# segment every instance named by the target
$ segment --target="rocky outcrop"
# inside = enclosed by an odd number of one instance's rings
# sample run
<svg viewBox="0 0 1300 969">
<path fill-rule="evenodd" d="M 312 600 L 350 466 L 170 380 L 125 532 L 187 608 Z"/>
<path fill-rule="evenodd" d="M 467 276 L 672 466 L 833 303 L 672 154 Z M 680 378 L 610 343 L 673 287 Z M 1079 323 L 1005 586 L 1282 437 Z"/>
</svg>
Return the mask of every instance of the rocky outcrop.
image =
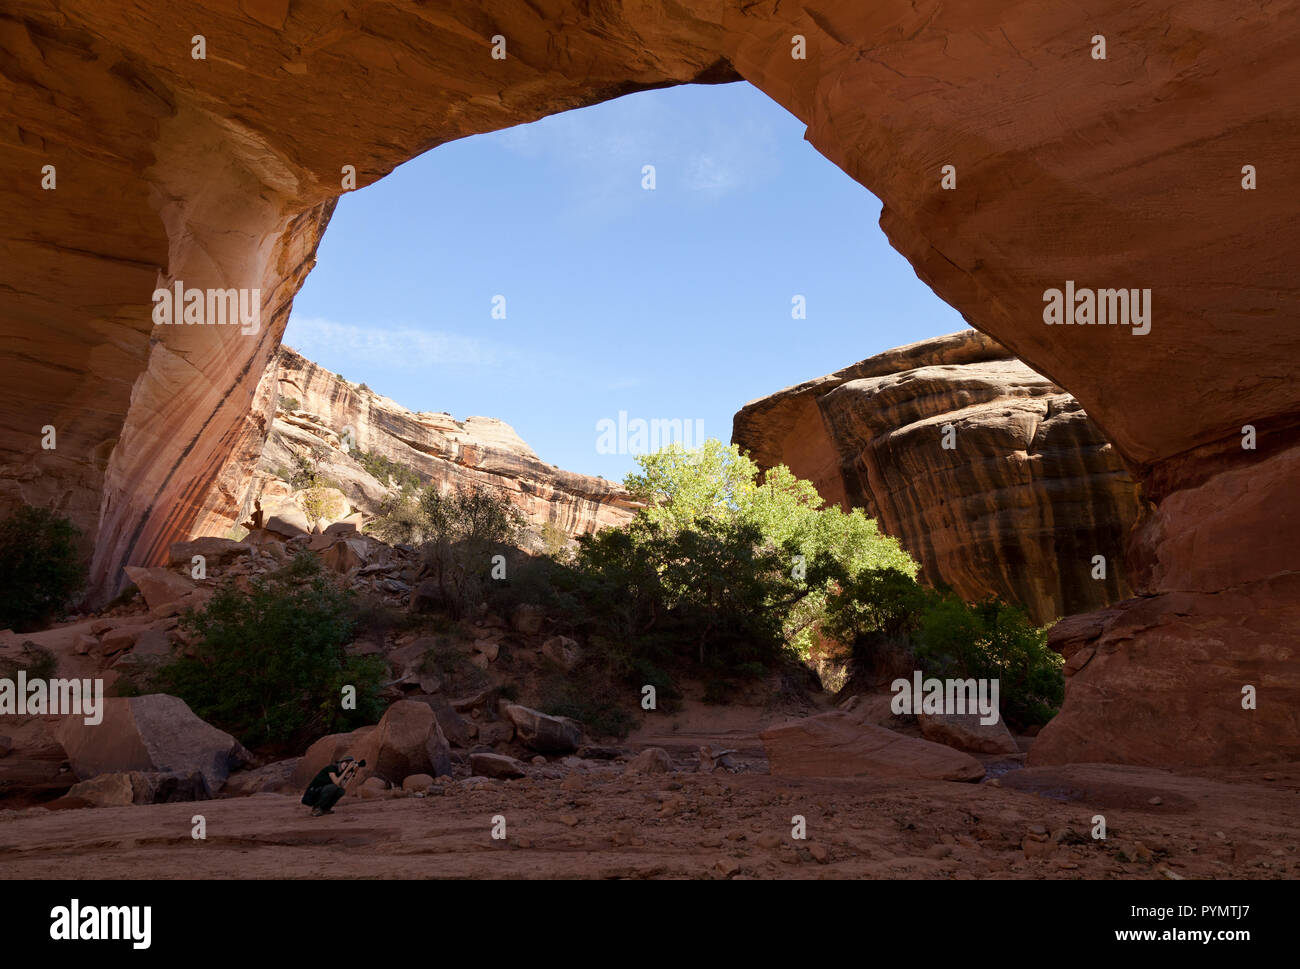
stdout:
<svg viewBox="0 0 1300 969">
<path fill-rule="evenodd" d="M 1116 453 L 1074 398 L 1015 358 L 993 339 L 970 329 L 886 352 L 839 371 L 747 404 L 735 417 L 733 439 L 764 468 L 785 463 L 796 475 L 812 480 L 827 501 L 862 508 L 917 558 L 929 583 L 947 583 L 968 600 L 994 596 L 1025 605 L 1038 623 L 1111 603 L 1129 594 L 1123 567 L 1124 540 L 1140 512 L 1137 489 Z M 1094 577 L 1098 555 L 1104 558 L 1105 578 Z"/>
<path fill-rule="evenodd" d="M 457 0 L 435 4 L 257 3 L 175 5 L 147 0 L 125 9 L 91 0 L 65 0 L 56 6 L 23 5 L 0 20 L 9 123 L 0 128 L 0 203 L 12 228 L 1 243 L 0 498 L 63 507 L 95 535 L 91 597 L 111 596 L 126 565 L 161 565 L 171 542 L 214 532 L 236 517 L 271 421 L 272 387 L 262 379 L 351 165 L 360 187 L 444 142 L 664 84 L 749 80 L 807 124 L 806 140 L 883 201 L 881 227 L 926 283 L 974 324 L 1076 398 L 1124 460 L 1157 510 L 1130 546 L 1129 584 L 1141 597 L 1166 599 L 1132 646 L 1104 643 L 1133 698 L 1164 674 L 1161 643 L 1186 635 L 1217 658 L 1216 690 L 1258 678 L 1264 758 L 1290 753 L 1300 699 L 1289 678 L 1300 633 L 1276 590 L 1295 572 L 1300 524 L 1288 486 L 1300 446 L 1300 336 L 1293 256 L 1300 244 L 1300 197 L 1285 181 L 1300 133 L 1300 22 L 1286 3 L 1233 9 L 1202 0 L 1173 5 L 1145 0 L 1105 7 L 887 2 L 493 5 Z M 1044 325 L 1044 292 L 1065 285 L 1151 289 L 1152 327 Z M 257 327 L 153 325 L 151 293 L 181 280 L 187 288 L 258 290 Z M 1177 704 L 1144 741 L 1174 764 L 1191 756 Z M 1102 724 L 1102 713 L 1070 698 L 1049 732 Z M 1207 508 L 1213 525 L 1232 527 L 1230 547 L 1200 543 Z M 1248 621 L 1222 593 L 1230 589 L 1263 607 Z M 1171 682 L 1181 704 L 1195 703 L 1205 682 Z M 1229 743 L 1211 743 L 1196 758 L 1230 759 Z M 1244 639 L 1204 631 L 1254 622 Z M 1094 675 L 1090 664 L 1073 677 L 1072 692 Z M 494 36 L 506 40 L 507 57 L 491 57 Z M 57 448 L 42 447 L 45 426 L 57 430 Z"/>
<path fill-rule="evenodd" d="M 64 748 L 76 777 L 88 780 L 101 774 L 139 772 L 151 774 L 201 775 L 209 793 L 220 791 L 231 771 L 250 762 L 252 758 L 234 738 L 197 717 L 183 700 L 162 693 L 128 698 L 105 697 L 102 723 L 87 724 L 78 716 L 60 718 L 54 733 Z"/>
<path fill-rule="evenodd" d="M 241 511 L 246 518 L 259 500 L 268 514 L 291 496 L 294 487 L 286 481 L 300 457 L 312 461 L 321 477 L 337 484 L 346 505 L 336 517 L 355 511 L 369 517 L 378 513 L 385 498 L 396 491 L 400 483 L 382 471 L 373 474 L 361 458 L 373 459 L 415 473 L 421 485 L 447 489 L 480 484 L 506 497 L 535 528 L 548 523 L 571 537 L 630 520 L 637 506 L 620 486 L 600 478 L 565 471 L 542 462 L 508 424 L 494 418 L 472 417 L 459 421 L 446 414 L 412 413 L 387 397 L 353 384 L 282 346 L 267 371 L 279 397 L 274 420 Z"/>
<path fill-rule="evenodd" d="M 945 745 L 900 734 L 839 709 L 767 729 L 760 734 L 769 759 L 770 773 L 775 776 L 802 777 L 918 778 L 966 782 L 977 781 L 985 776 L 985 768 L 974 757 Z"/>
</svg>

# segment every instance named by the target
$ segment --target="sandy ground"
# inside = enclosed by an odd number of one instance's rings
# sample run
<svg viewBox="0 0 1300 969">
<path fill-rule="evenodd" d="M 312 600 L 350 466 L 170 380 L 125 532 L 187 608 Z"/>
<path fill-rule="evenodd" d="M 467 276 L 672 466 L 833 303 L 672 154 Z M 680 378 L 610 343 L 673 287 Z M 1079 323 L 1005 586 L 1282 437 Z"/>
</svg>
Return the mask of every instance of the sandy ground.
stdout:
<svg viewBox="0 0 1300 969">
<path fill-rule="evenodd" d="M 270 794 L 187 804 L 52 811 L 40 808 L 0 813 L 0 877 L 9 878 L 893 878 L 1294 878 L 1300 875 L 1300 765 L 1209 777 L 1100 765 L 1014 771 L 994 783 L 778 779 L 759 772 L 626 776 L 614 764 L 604 769 L 571 771 L 565 778 L 448 782 L 441 793 L 362 800 L 347 796 L 330 816 L 312 819 L 294 796 Z M 207 840 L 191 838 L 193 815 L 206 818 Z M 807 840 L 792 839 L 792 816 L 806 818 Z M 1097 813 L 1106 817 L 1107 840 L 1089 836 Z M 491 837 L 496 816 L 505 818 L 506 838 Z"/>
</svg>

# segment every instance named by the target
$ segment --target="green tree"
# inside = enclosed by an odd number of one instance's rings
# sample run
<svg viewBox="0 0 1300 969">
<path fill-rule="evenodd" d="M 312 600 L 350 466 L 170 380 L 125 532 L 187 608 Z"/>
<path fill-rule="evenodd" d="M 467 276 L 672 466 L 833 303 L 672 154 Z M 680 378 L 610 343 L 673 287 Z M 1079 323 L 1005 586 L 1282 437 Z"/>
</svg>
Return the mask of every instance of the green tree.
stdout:
<svg viewBox="0 0 1300 969">
<path fill-rule="evenodd" d="M 39 629 L 61 613 L 83 586 L 86 569 L 76 546 L 81 532 L 66 518 L 44 508 L 21 506 L 0 523 L 0 627 L 24 631 Z"/>
<path fill-rule="evenodd" d="M 352 592 L 342 589 L 312 553 L 300 552 L 275 573 L 251 580 L 248 592 L 231 583 L 222 585 L 202 611 L 187 611 L 181 625 L 197 635 L 193 655 L 184 656 L 158 671 L 159 688 L 183 698 L 199 716 L 228 731 L 250 746 L 268 745 L 296 749 L 320 735 L 375 722 L 381 712 L 378 695 L 385 669 L 376 657 L 349 657 L 346 651 L 355 624 L 356 606 Z M 344 709 L 341 703 L 345 686 L 356 687 L 356 710 Z"/>
</svg>

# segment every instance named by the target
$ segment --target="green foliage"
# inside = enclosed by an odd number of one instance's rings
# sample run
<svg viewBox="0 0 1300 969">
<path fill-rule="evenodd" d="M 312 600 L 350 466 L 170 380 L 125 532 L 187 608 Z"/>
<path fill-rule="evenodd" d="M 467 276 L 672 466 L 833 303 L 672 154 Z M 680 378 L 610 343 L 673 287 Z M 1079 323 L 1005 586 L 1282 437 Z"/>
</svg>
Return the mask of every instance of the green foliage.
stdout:
<svg viewBox="0 0 1300 969">
<path fill-rule="evenodd" d="M 280 397 L 277 403 L 277 408 L 286 412 L 297 411 L 301 405 L 298 399 L 290 397 Z"/>
<path fill-rule="evenodd" d="M 383 483 L 414 492 L 422 486 L 423 482 L 419 474 L 407 466 L 394 461 L 381 454 L 356 450 L 352 454 L 370 476 Z"/>
<path fill-rule="evenodd" d="M 1022 608 L 993 600 L 969 604 L 950 594 L 938 596 L 922 617 L 914 641 L 915 652 L 927 675 L 999 679 L 1001 712 L 1011 721 L 1025 725 L 1048 722 L 1064 700 L 1063 659 L 1047 647 L 1047 629 L 1034 627 Z"/>
<path fill-rule="evenodd" d="M 38 629 L 62 613 L 84 585 L 85 567 L 77 548 L 80 531 L 66 518 L 46 509 L 22 505 L 0 523 L 0 627 L 24 631 Z"/>
<path fill-rule="evenodd" d="M 629 689 L 624 688 L 625 696 L 619 697 L 617 691 L 606 688 L 595 688 L 591 678 L 576 678 L 566 675 L 555 675 L 545 682 L 541 689 L 540 711 L 549 715 L 567 717 L 580 721 L 593 735 L 625 738 L 635 724 L 635 719 L 628 711 L 634 700 Z"/>
<path fill-rule="evenodd" d="M 871 634 L 877 633 L 892 637 L 910 634 L 918 627 L 931 599 L 926 591 L 907 573 L 891 568 L 864 570 L 840 584 L 839 592 L 831 596 L 822 628 L 825 633 L 834 639 L 851 646 L 862 643 Z"/>
<path fill-rule="evenodd" d="M 302 497 L 302 506 L 307 519 L 313 523 L 323 520 L 333 520 L 339 518 L 345 509 L 343 500 L 334 488 L 327 487 L 313 487 L 305 490 Z"/>
<path fill-rule="evenodd" d="M 563 558 L 569 553 L 570 545 L 569 535 L 561 528 L 552 521 L 548 520 L 541 527 L 539 534 L 544 554 L 553 558 Z"/>
<path fill-rule="evenodd" d="M 252 579 L 247 593 L 229 582 L 220 587 L 202 612 L 186 611 L 181 624 L 198 635 L 194 655 L 181 657 L 158 672 L 159 688 L 184 698 L 198 716 L 232 733 L 247 745 L 298 749 L 317 736 L 375 722 L 381 712 L 378 695 L 386 670 L 379 657 L 349 657 L 346 652 L 356 620 L 353 593 L 340 588 L 313 554 L 301 551 L 280 569 L 264 578 Z M 342 688 L 350 684 L 356 688 L 356 710 L 341 709 Z"/>
<path fill-rule="evenodd" d="M 31 641 L 26 641 L 19 647 L 18 655 L 11 657 L 0 656 L 0 678 L 15 680 L 19 671 L 25 671 L 28 680 L 49 680 L 57 674 L 58 660 L 49 649 Z"/>
<path fill-rule="evenodd" d="M 486 672 L 473 664 L 466 652 L 456 646 L 451 635 L 444 634 L 436 637 L 434 644 L 423 655 L 418 668 L 421 673 L 437 676 L 443 681 L 444 692 L 453 694 L 476 691 L 486 685 L 491 679 Z"/>
<path fill-rule="evenodd" d="M 404 485 L 401 490 L 384 498 L 378 513 L 366 526 L 366 532 L 391 545 L 405 544 L 410 545 L 418 544 L 424 540 L 426 525 L 419 502 L 418 491 Z"/>
<path fill-rule="evenodd" d="M 424 490 L 417 499 L 423 535 L 424 570 L 440 591 L 442 600 L 455 618 L 467 616 L 485 600 L 492 578 L 493 556 L 505 553 L 521 531 L 524 518 L 503 496 L 488 488 L 472 485 L 443 493 L 433 487 Z"/>
</svg>

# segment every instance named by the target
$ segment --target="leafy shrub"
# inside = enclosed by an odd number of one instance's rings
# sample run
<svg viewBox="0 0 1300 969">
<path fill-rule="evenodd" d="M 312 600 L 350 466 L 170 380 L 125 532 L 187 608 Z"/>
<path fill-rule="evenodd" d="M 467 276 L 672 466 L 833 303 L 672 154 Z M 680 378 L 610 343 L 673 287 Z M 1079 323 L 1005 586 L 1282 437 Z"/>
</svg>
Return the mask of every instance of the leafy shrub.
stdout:
<svg viewBox="0 0 1300 969">
<path fill-rule="evenodd" d="M 1046 723 L 1054 714 L 1064 700 L 1063 659 L 1047 647 L 1047 629 L 1034 627 L 1022 608 L 991 599 L 970 605 L 951 595 L 941 595 L 924 614 L 915 638 L 915 652 L 928 675 L 999 679 L 1000 705 L 1007 720 L 1023 725 Z"/>
<path fill-rule="evenodd" d="M 523 517 L 504 497 L 484 487 L 473 485 L 443 493 L 431 486 L 417 499 L 424 540 L 422 546 L 425 572 L 438 587 L 454 618 L 466 617 L 485 600 L 491 577 L 494 555 L 504 554 L 523 525 Z"/>
<path fill-rule="evenodd" d="M 202 612 L 186 611 L 181 625 L 198 635 L 194 655 L 181 657 L 158 671 L 159 687 L 184 699 L 199 716 L 236 736 L 247 745 L 298 749 L 320 735 L 375 722 L 381 712 L 378 693 L 387 669 L 379 657 L 349 657 L 346 652 L 356 620 L 353 593 L 339 587 L 312 553 L 300 552 L 280 569 L 263 578 L 251 579 L 247 593 L 232 583 L 222 584 Z M 342 709 L 342 688 L 350 684 L 356 688 L 356 710 Z"/>
<path fill-rule="evenodd" d="M 334 488 L 323 486 L 307 488 L 302 494 L 302 505 L 304 513 L 310 522 L 314 523 L 321 520 L 333 520 L 341 517 L 345 509 L 343 500 Z"/>
<path fill-rule="evenodd" d="M 420 488 L 423 483 L 420 475 L 412 469 L 390 459 L 383 455 L 358 450 L 353 452 L 356 459 L 363 467 L 369 475 L 382 483 L 393 485 L 413 491 Z"/>
<path fill-rule="evenodd" d="M 40 628 L 61 613 L 81 589 L 84 581 L 85 568 L 77 548 L 80 531 L 66 518 L 46 509 L 24 505 L 0 522 L 0 627 L 28 631 Z"/>
<path fill-rule="evenodd" d="M 299 410 L 301 405 L 298 399 L 290 397 L 280 397 L 277 403 L 277 409 L 289 412 Z"/>
<path fill-rule="evenodd" d="M 381 503 L 379 512 L 366 526 L 366 532 L 391 545 L 418 544 L 424 540 L 426 525 L 416 491 L 404 486 L 399 492 L 386 496 Z"/>
<path fill-rule="evenodd" d="M 892 638 L 909 635 L 918 627 L 930 601 L 928 594 L 910 575 L 895 569 L 867 569 L 844 581 L 829 600 L 823 631 L 833 638 L 854 648 L 869 641 L 873 633 Z"/>
</svg>

